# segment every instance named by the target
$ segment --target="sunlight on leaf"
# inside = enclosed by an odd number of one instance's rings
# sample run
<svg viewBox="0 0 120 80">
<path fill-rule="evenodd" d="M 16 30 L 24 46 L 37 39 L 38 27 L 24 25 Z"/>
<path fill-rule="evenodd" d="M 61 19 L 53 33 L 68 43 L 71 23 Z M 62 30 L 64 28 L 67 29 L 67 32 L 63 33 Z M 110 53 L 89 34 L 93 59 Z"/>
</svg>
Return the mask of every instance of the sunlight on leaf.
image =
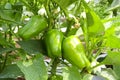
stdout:
<svg viewBox="0 0 120 80">
<path fill-rule="evenodd" d="M 27 62 L 29 63 L 20 61 L 17 63 L 18 66 L 24 74 L 26 79 L 27 80 L 47 80 L 48 76 L 47 73 L 47 69 L 43 60 L 43 56 L 41 55 L 37 55 L 35 59 L 34 58 L 32 62 L 30 61 Z M 27 65 L 27 66 L 26 67 L 26 65 Z"/>
<path fill-rule="evenodd" d="M 100 19 L 98 15 L 91 9 L 90 8 L 87 4 L 87 2 L 86 4 L 83 0 L 83 4 L 85 8 L 86 12 L 87 23 L 88 31 L 90 36 L 95 37 L 98 35 L 103 35 L 104 33 L 104 29 L 105 29 L 103 24 Z"/>
<path fill-rule="evenodd" d="M 102 76 L 107 79 L 104 80 L 108 79 L 106 80 L 118 80 L 118 77 L 112 69 L 103 69 L 101 73 L 99 74 Z"/>
<path fill-rule="evenodd" d="M 64 68 L 63 69 L 63 80 L 81 80 L 81 78 L 80 73 L 79 73 L 77 68 L 75 67 L 66 67 Z"/>
<path fill-rule="evenodd" d="M 116 25 L 114 25 L 112 26 L 106 30 L 105 36 L 106 40 L 105 38 L 106 45 L 107 47 L 114 48 L 120 48 L 120 27 Z"/>
<path fill-rule="evenodd" d="M 108 53 L 107 57 L 104 59 L 102 63 L 106 64 L 107 65 L 118 65 L 120 62 L 120 52 L 110 51 L 106 52 Z"/>
</svg>

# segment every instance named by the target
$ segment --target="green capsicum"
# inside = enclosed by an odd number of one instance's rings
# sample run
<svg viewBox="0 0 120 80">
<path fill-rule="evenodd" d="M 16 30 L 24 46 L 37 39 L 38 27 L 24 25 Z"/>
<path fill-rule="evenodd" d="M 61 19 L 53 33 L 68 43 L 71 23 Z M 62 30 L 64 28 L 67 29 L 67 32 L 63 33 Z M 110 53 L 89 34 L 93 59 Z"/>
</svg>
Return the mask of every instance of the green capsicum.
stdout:
<svg viewBox="0 0 120 80">
<path fill-rule="evenodd" d="M 84 47 L 78 37 L 74 35 L 72 35 L 68 37 L 63 40 L 63 46 L 62 44 L 63 52 L 63 59 L 64 57 L 67 61 L 81 69 L 86 68 L 84 67 L 89 67 L 90 65 L 90 63 L 85 54 Z"/>
<path fill-rule="evenodd" d="M 47 27 L 47 22 L 46 18 L 36 15 L 32 17 L 25 26 L 20 29 L 19 32 L 20 37 L 24 39 L 25 40 L 27 40 L 37 35 Z"/>
<path fill-rule="evenodd" d="M 59 57 L 61 57 L 61 43 L 62 45 L 63 36 L 62 32 L 61 32 L 56 29 L 52 29 L 50 30 L 46 33 L 46 34 L 44 39 L 45 43 L 48 56 L 52 58 Z"/>
</svg>

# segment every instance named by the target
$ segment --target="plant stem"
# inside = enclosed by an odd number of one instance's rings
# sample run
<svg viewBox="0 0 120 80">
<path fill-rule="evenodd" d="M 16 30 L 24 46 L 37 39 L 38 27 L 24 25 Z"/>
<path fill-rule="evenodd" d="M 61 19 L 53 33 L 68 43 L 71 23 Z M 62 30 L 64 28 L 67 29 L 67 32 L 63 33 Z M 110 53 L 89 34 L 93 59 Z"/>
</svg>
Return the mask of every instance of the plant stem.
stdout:
<svg viewBox="0 0 120 80">
<path fill-rule="evenodd" d="M 50 68 L 50 67 L 52 64 L 54 60 L 52 58 L 48 66 L 47 67 L 48 72 Z"/>
<path fill-rule="evenodd" d="M 2 68 L 2 70 L 5 68 L 8 56 L 8 53 L 6 53 L 4 61 Z"/>
<path fill-rule="evenodd" d="M 12 29 L 10 24 L 9 26 L 9 30 L 10 28 L 9 35 L 9 41 L 11 44 L 12 38 Z"/>
<path fill-rule="evenodd" d="M 44 6 L 45 6 L 46 11 L 48 18 L 48 25 L 49 29 L 52 29 L 53 25 L 52 26 L 53 21 L 52 14 L 51 16 L 50 4 L 50 0 L 46 0 L 46 2 Z"/>
<path fill-rule="evenodd" d="M 8 40 L 10 44 L 12 41 L 12 29 L 11 25 L 8 24 L 9 30 L 10 30 L 9 33 L 9 39 Z M 6 52 L 6 53 L 4 61 L 2 68 L 2 71 L 5 67 L 7 62 L 8 54 L 12 52 L 10 51 L 11 52 Z M 5 33 L 5 38 L 7 41 L 7 33 Z"/>
<path fill-rule="evenodd" d="M 101 52 L 101 49 L 99 49 L 96 54 L 94 58 L 95 60 Z"/>
<path fill-rule="evenodd" d="M 92 70 L 97 67 L 101 65 L 103 65 L 103 63 L 100 63 L 96 65 L 91 68 L 91 70 Z"/>
<path fill-rule="evenodd" d="M 18 23 L 18 22 L 12 20 L 8 20 L 6 19 L 0 18 L 1 21 L 11 22 L 19 25 L 24 25 L 22 23 Z"/>
<path fill-rule="evenodd" d="M 60 61 L 59 58 L 55 58 L 53 62 L 51 68 L 52 66 L 51 73 L 52 76 L 56 74 L 56 70 L 57 66 Z"/>
<path fill-rule="evenodd" d="M 85 36 L 86 48 L 86 52 L 87 56 L 89 59 L 90 61 L 92 57 L 91 55 L 92 55 L 90 48 L 91 47 L 89 43 L 90 38 L 89 35 L 88 26 L 87 22 L 87 18 L 86 17 L 84 22 L 85 22 L 84 28 L 85 26 L 84 31 L 85 29 Z M 91 10 L 87 4 L 84 0 L 81 0 L 83 4 L 86 8 L 85 7 L 85 12 L 89 11 L 87 10 L 91 11 Z"/>
<path fill-rule="evenodd" d="M 87 19 L 85 17 L 84 22 L 84 33 L 85 37 L 86 49 L 86 56 L 90 57 L 89 56 L 89 36 L 87 24 Z"/>
<path fill-rule="evenodd" d="M 68 23 L 69 23 L 67 26 L 67 31 L 66 29 L 65 35 L 67 36 L 68 33 L 71 29 L 73 22 L 73 21 L 68 19 Z"/>
<path fill-rule="evenodd" d="M 47 13 L 47 16 L 50 17 L 51 15 L 50 16 L 49 6 L 48 5 L 50 4 L 50 0 L 46 0 L 46 4 L 44 5 Z"/>
</svg>

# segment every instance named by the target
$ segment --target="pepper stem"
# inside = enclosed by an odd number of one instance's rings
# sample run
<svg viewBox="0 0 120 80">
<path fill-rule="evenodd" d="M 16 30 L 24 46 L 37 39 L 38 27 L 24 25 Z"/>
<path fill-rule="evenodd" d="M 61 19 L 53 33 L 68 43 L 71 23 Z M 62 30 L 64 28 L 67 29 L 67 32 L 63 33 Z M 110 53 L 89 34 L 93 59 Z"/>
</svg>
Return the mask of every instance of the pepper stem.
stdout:
<svg viewBox="0 0 120 80">
<path fill-rule="evenodd" d="M 56 75 L 56 71 L 58 63 L 60 62 L 59 58 L 55 58 L 53 62 L 51 68 L 52 66 L 51 72 L 51 76 L 52 76 Z"/>
</svg>

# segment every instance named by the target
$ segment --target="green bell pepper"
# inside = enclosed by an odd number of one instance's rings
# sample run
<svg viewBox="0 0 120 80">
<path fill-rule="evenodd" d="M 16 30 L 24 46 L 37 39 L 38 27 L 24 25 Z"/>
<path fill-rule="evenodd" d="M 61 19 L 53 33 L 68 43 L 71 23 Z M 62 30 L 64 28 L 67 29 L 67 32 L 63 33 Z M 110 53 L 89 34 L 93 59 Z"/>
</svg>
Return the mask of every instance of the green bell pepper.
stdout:
<svg viewBox="0 0 120 80">
<path fill-rule="evenodd" d="M 61 48 L 63 37 L 63 36 L 62 32 L 61 32 L 56 29 L 52 29 L 50 30 L 46 33 L 45 37 L 44 41 L 45 39 L 45 43 L 47 51 L 48 56 L 52 58 L 59 57 L 61 57 Z"/>
<path fill-rule="evenodd" d="M 90 63 L 85 54 L 84 47 L 82 44 L 82 43 L 77 36 L 73 35 L 72 35 L 68 37 L 63 40 L 63 46 L 62 44 L 63 52 L 63 59 L 64 57 L 67 61 L 81 69 L 86 68 L 84 67 L 89 67 L 90 65 Z"/>
<path fill-rule="evenodd" d="M 37 15 L 35 16 L 34 16 L 30 19 L 26 25 L 19 30 L 19 33 L 20 37 L 24 39 L 25 40 L 27 40 L 37 35 L 44 30 L 47 26 L 47 20 L 43 17 Z"/>
</svg>

